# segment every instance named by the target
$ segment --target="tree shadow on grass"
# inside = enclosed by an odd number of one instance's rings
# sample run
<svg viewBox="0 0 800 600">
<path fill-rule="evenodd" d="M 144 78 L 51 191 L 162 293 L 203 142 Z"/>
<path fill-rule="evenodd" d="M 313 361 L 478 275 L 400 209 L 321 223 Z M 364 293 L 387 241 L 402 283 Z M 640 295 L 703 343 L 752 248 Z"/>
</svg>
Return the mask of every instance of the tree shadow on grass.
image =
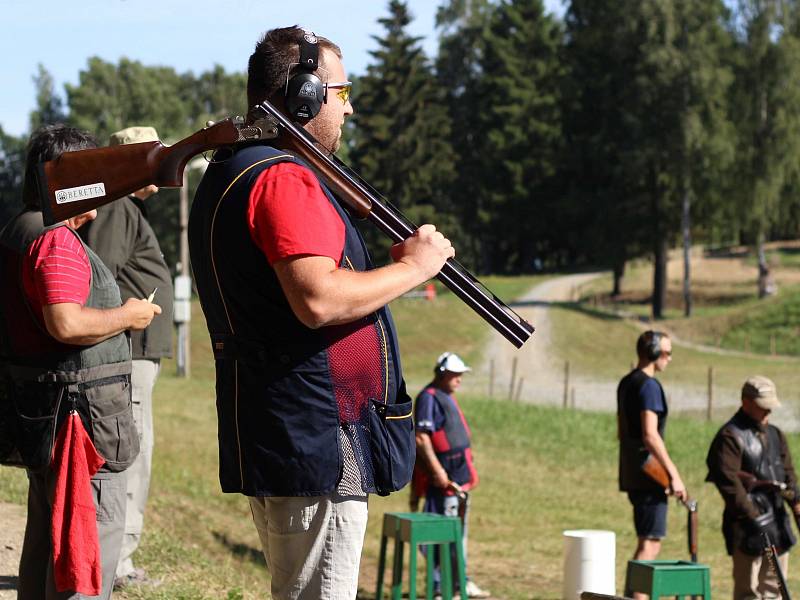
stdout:
<svg viewBox="0 0 800 600">
<path fill-rule="evenodd" d="M 261 566 L 265 566 L 265 560 L 262 551 L 246 544 L 235 542 L 229 538 L 227 534 L 215 531 L 212 534 L 215 540 L 230 551 L 235 556 L 241 558 Z"/>
<path fill-rule="evenodd" d="M 536 307 L 551 308 L 555 307 L 570 310 L 603 320 L 610 321 L 619 321 L 628 317 L 616 314 L 590 306 L 584 303 L 565 301 L 547 301 L 533 300 L 531 301 L 525 301 L 513 302 L 508 305 L 512 308 L 519 307 Z"/>
</svg>

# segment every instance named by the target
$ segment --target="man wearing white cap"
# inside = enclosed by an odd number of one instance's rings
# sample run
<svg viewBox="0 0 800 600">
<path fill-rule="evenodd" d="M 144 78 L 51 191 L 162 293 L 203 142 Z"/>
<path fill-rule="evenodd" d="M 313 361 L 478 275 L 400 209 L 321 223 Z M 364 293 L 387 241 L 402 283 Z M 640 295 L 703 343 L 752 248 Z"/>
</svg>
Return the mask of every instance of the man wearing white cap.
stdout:
<svg viewBox="0 0 800 600">
<path fill-rule="evenodd" d="M 453 393 L 460 387 L 462 374 L 471 370 L 455 353 L 445 352 L 438 357 L 434 370 L 434 379 L 417 397 L 415 405 L 415 416 L 417 459 L 415 475 L 415 492 L 426 495 L 423 511 L 451 516 L 462 516 L 463 553 L 466 561 L 467 551 L 467 521 L 469 502 L 469 491 L 478 484 L 478 476 L 473 463 L 471 448 L 471 433 L 465 417 Z M 466 598 L 485 598 L 491 595 L 468 579 L 466 587 Z M 436 559 L 435 584 L 438 589 L 439 582 L 438 555 Z"/>
<path fill-rule="evenodd" d="M 127 505 L 125 533 L 116 574 L 115 590 L 127 585 L 157 583 L 147 577 L 143 569 L 135 567 L 132 559 L 141 539 L 145 507 L 149 491 L 152 456 L 154 442 L 152 404 L 152 393 L 160 367 L 160 359 L 172 356 L 172 318 L 173 296 L 171 274 L 164 260 L 159 243 L 148 219 L 147 199 L 159 191 L 155 185 L 149 185 L 123 198 L 99 208 L 96 219 L 81 230 L 80 234 L 89 247 L 98 254 L 113 275 L 119 287 L 123 302 L 129 298 L 149 299 L 163 307 L 163 313 L 155 318 L 145 330 L 131 333 L 132 367 L 131 379 L 133 412 L 140 443 L 140 453 L 135 463 L 128 469 L 127 490 Z M 113 133 L 110 137 L 110 146 L 155 141 L 159 139 L 155 128 L 147 126 L 135 126 Z"/>
<path fill-rule="evenodd" d="M 725 503 L 722 528 L 728 553 L 733 558 L 734 600 L 780 597 L 778 577 L 763 557 L 762 533 L 766 533 L 778 550 L 780 566 L 785 575 L 788 564 L 788 550 L 796 543 L 784 502 L 788 502 L 796 515 L 800 513 L 796 475 L 784 434 L 776 427 L 768 422 L 771 411 L 780 406 L 775 385 L 769 378 L 754 375 L 745 381 L 741 395 L 741 408 L 719 431 L 712 442 L 706 461 L 709 471 L 706 479 L 716 485 Z"/>
</svg>

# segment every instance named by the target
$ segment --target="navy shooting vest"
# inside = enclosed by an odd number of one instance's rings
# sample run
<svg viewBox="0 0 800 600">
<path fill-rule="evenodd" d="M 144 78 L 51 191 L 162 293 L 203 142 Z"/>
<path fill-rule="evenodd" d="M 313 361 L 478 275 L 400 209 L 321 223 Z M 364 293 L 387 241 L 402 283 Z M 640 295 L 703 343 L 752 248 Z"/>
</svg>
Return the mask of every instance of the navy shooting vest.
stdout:
<svg viewBox="0 0 800 600">
<path fill-rule="evenodd" d="M 471 442 L 471 435 L 464 416 L 455 399 L 448 393 L 431 385 L 421 392 L 432 395 L 444 414 L 445 419 L 444 426 L 431 434 L 431 442 L 437 458 L 451 480 L 461 485 L 475 483 L 476 476 L 470 452 Z"/>
<path fill-rule="evenodd" d="M 387 307 L 349 324 L 310 329 L 301 323 L 294 314 L 266 257 L 251 239 L 246 218 L 251 188 L 263 171 L 282 162 L 302 163 L 290 154 L 259 143 L 238 149 L 230 158 L 211 163 L 196 193 L 190 216 L 189 231 L 192 266 L 215 357 L 221 487 L 226 492 L 239 492 L 252 496 L 311 496 L 332 493 L 341 477 L 343 465 L 339 428 L 348 436 L 358 464 L 364 491 L 386 494 L 408 483 L 414 463 L 414 440 L 411 405 L 402 380 L 395 327 Z M 347 213 L 324 184 L 323 191 L 345 225 L 345 242 L 339 268 L 361 271 L 373 268 L 363 241 Z"/>
</svg>

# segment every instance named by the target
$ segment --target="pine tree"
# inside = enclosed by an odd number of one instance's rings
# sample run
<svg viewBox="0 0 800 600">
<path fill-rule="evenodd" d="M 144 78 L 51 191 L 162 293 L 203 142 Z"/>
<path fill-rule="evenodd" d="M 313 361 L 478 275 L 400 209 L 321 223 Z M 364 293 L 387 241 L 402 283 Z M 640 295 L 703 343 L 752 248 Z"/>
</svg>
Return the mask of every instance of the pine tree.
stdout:
<svg viewBox="0 0 800 600">
<path fill-rule="evenodd" d="M 453 122 L 450 139 L 457 167 L 450 194 L 452 198 L 457 198 L 456 216 L 465 235 L 458 247 L 460 261 L 475 268 L 484 269 L 488 267 L 479 260 L 481 253 L 481 235 L 486 226 L 476 216 L 479 212 L 480 198 L 478 193 L 465 193 L 466 189 L 473 191 L 480 189 L 481 164 L 485 159 L 483 141 L 476 128 L 477 121 L 476 117 L 486 106 L 478 91 L 482 74 L 481 61 L 484 55 L 488 28 L 494 7 L 488 0 L 450 0 L 439 7 L 436 17 L 436 24 L 439 34 L 439 48 L 436 60 L 436 77 L 446 98 L 445 102 Z"/>
<path fill-rule="evenodd" d="M 628 84 L 629 74 L 623 66 L 635 62 L 636 49 L 629 44 L 631 25 L 626 19 L 629 2 L 597 2 L 590 0 L 572 0 L 565 16 L 566 42 L 564 57 L 568 74 L 564 84 L 565 138 L 569 151 L 565 154 L 564 173 L 570 185 L 567 197 L 567 210 L 574 228 L 581 233 L 580 252 L 588 255 L 590 261 L 611 266 L 614 273 L 613 295 L 619 294 L 627 260 L 642 254 L 646 237 L 638 226 L 646 220 L 646 208 L 637 195 L 635 182 L 629 177 L 622 158 L 629 134 L 620 102 Z"/>
<path fill-rule="evenodd" d="M 22 207 L 22 187 L 24 172 L 25 150 L 26 139 L 24 136 L 18 137 L 6 134 L 0 126 L 0 230 Z"/>
<path fill-rule="evenodd" d="M 170 67 L 151 67 L 123 57 L 117 65 L 94 57 L 89 59 L 87 68 L 80 72 L 78 85 L 66 85 L 71 122 L 78 127 L 92 132 L 102 140 L 106 140 L 111 133 L 133 125 L 154 125 L 163 140 L 180 139 L 192 131 L 195 123 L 182 91 L 186 88 L 184 80 Z"/>
<path fill-rule="evenodd" d="M 769 270 L 764 251 L 764 244 L 771 228 L 781 213 L 781 206 L 786 200 L 785 191 L 798 177 L 800 158 L 800 66 L 796 59 L 800 50 L 798 37 L 797 8 L 796 2 L 784 0 L 740 0 L 737 4 L 732 25 L 736 40 L 739 60 L 732 106 L 733 117 L 739 137 L 736 152 L 736 167 L 732 176 L 733 192 L 738 199 L 741 223 L 750 240 L 755 242 L 759 266 L 758 292 L 761 298 L 769 292 Z"/>
<path fill-rule="evenodd" d="M 68 119 L 63 106 L 64 102 L 60 95 L 55 91 L 55 84 L 52 76 L 42 64 L 37 64 L 37 73 L 33 78 L 36 89 L 36 109 L 30 115 L 30 128 L 32 132 L 44 125 L 56 124 L 65 122 Z"/>
<path fill-rule="evenodd" d="M 399 0 L 390 0 L 389 15 L 379 20 L 385 31 L 384 37 L 374 37 L 380 47 L 371 53 L 374 61 L 359 82 L 359 94 L 354 99 L 354 130 L 348 156 L 359 174 L 416 223 L 433 222 L 449 236 L 454 239 L 454 207 L 448 194 L 450 182 L 454 179 L 453 153 L 449 143 L 450 119 L 429 63 L 420 45 L 420 39 L 409 35 L 406 30 L 412 19 L 406 4 Z M 371 245 L 388 249 L 388 242 L 370 230 L 365 230 Z"/>
<path fill-rule="evenodd" d="M 625 260 L 651 251 L 654 257 L 653 316 L 662 317 L 665 302 L 667 250 L 680 228 L 683 213 L 685 231 L 689 231 L 690 199 L 698 200 L 694 213 L 708 214 L 707 205 L 719 191 L 715 184 L 730 155 L 726 151 L 731 133 L 725 114 L 725 99 L 731 77 L 720 59 L 727 39 L 720 23 L 725 9 L 719 0 L 626 0 L 601 4 L 587 0 L 573 0 L 567 15 L 568 56 L 574 100 L 570 105 L 568 144 L 580 154 L 572 169 L 577 175 L 576 193 L 593 207 L 591 214 L 604 216 L 598 225 L 600 254 L 614 265 L 617 291 Z"/>
<path fill-rule="evenodd" d="M 563 72 L 559 58 L 562 34 L 558 21 L 545 14 L 541 0 L 510 0 L 500 4 L 493 13 L 486 35 L 484 53 L 480 60 L 481 78 L 474 91 L 482 104 L 475 118 L 478 134 L 475 146 L 481 150 L 479 170 L 480 182 L 477 188 L 477 218 L 480 228 L 481 253 L 492 271 L 531 270 L 540 253 L 547 252 L 546 242 L 553 229 L 552 217 L 556 203 L 555 185 L 560 160 L 562 131 L 560 91 Z"/>
</svg>

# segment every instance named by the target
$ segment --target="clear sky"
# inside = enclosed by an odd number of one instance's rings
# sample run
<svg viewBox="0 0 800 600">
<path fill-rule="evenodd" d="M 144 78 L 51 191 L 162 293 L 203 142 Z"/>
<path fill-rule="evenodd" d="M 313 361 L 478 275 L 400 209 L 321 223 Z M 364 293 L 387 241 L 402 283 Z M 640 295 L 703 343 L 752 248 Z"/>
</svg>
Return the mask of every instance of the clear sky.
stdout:
<svg viewBox="0 0 800 600">
<path fill-rule="evenodd" d="M 32 79 L 40 62 L 54 76 L 58 92 L 63 94 L 63 83 L 77 83 L 79 71 L 86 67 L 88 57 L 98 56 L 112 63 L 124 56 L 149 65 L 168 65 L 181 72 L 190 70 L 199 73 L 219 64 L 229 71 L 245 71 L 246 62 L 259 35 L 269 28 L 298 24 L 332 39 L 343 48 L 345 66 L 350 73 L 362 73 L 371 61 L 369 51 L 377 48 L 372 36 L 384 33 L 377 20 L 387 14 L 388 0 L 216 0 L 1 0 L 0 5 L 0 55 L 3 59 L 0 93 L 0 125 L 9 134 L 20 135 L 27 130 L 29 114 L 36 101 Z M 414 19 L 409 29 L 412 34 L 424 38 L 423 46 L 429 57 L 436 49 L 434 21 L 438 0 L 406 0 Z M 561 0 L 545 0 L 548 10 L 562 14 Z"/>
</svg>

